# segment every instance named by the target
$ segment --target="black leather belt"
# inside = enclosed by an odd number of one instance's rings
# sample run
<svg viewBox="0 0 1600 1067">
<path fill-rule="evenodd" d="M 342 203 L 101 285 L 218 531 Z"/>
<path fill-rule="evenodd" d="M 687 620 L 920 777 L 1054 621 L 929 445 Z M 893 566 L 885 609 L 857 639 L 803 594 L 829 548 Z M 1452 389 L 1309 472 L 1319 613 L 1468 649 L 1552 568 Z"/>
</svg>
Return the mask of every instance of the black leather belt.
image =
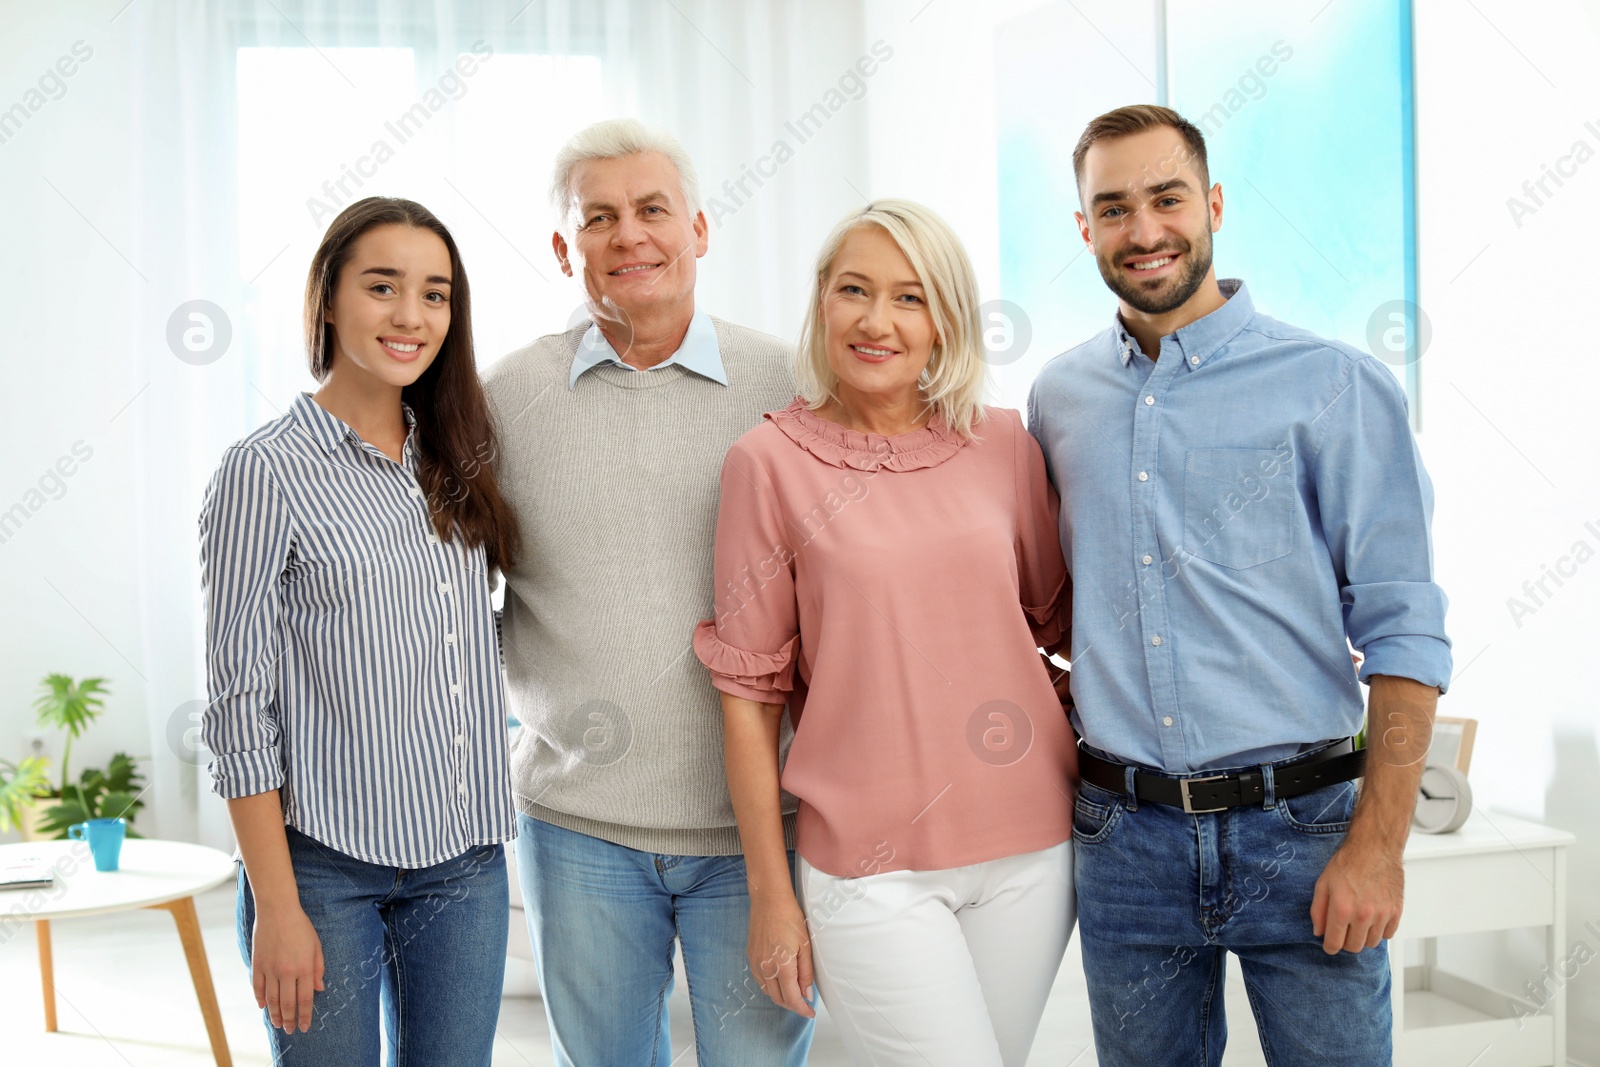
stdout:
<svg viewBox="0 0 1600 1067">
<path fill-rule="evenodd" d="M 1259 767 L 1225 774 L 1198 775 L 1190 778 L 1171 778 L 1134 770 L 1134 789 L 1138 800 L 1178 807 L 1191 815 L 1262 803 L 1265 796 L 1264 778 Z M 1279 798 L 1291 797 L 1363 776 L 1366 751 L 1354 749 L 1353 739 L 1346 739 L 1308 756 L 1273 765 L 1274 795 Z M 1113 792 L 1126 792 L 1126 765 L 1104 759 L 1079 746 L 1079 767 L 1081 779 Z"/>
</svg>

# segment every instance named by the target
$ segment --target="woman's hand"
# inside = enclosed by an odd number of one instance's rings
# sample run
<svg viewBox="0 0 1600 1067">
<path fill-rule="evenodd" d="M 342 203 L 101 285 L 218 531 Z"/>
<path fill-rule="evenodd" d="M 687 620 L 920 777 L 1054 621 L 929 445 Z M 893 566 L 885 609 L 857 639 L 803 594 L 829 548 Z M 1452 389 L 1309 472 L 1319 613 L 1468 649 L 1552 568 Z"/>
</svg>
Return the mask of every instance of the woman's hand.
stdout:
<svg viewBox="0 0 1600 1067">
<path fill-rule="evenodd" d="M 252 933 L 251 978 L 258 1007 L 266 1008 L 273 1026 L 292 1034 L 296 1027 L 302 1032 L 310 1030 L 314 992 L 324 990 L 324 963 L 319 937 L 305 912 L 297 904 L 281 911 L 263 910 L 258 906 Z"/>
<path fill-rule="evenodd" d="M 747 955 L 750 967 L 762 991 L 777 1004 L 807 1018 L 815 1018 L 815 1012 L 809 1001 L 814 979 L 809 935 L 804 914 L 792 892 L 779 893 L 776 900 L 752 898 L 752 903 Z"/>
<path fill-rule="evenodd" d="M 310 1029 L 314 992 L 324 990 L 324 964 L 319 937 L 300 904 L 287 839 L 279 790 L 228 799 L 228 809 L 257 915 L 252 932 L 251 979 L 258 1007 L 268 1008 L 271 1025 L 292 1033 L 297 1024 L 302 1033 Z"/>
<path fill-rule="evenodd" d="M 783 704 L 765 704 L 724 693 L 724 758 L 730 794 L 744 851 L 751 906 L 747 956 L 750 968 L 761 990 L 774 1002 L 808 1019 L 816 1015 L 806 998 L 814 983 L 809 933 L 793 887 L 791 862 L 786 851 L 780 802 L 778 755 Z"/>
</svg>

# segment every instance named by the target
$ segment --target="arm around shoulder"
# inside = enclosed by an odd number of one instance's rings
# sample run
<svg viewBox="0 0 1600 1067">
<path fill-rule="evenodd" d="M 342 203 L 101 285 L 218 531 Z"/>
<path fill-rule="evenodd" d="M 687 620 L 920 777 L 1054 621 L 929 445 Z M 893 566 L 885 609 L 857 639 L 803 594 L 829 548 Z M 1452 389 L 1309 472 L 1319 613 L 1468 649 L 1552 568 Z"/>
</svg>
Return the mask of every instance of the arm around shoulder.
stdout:
<svg viewBox="0 0 1600 1067">
<path fill-rule="evenodd" d="M 1050 481 L 1041 447 L 1013 411 L 1009 414 L 1015 441 L 1015 488 L 1017 507 L 1016 547 L 1021 598 L 1037 645 L 1053 654 L 1069 644 L 1071 609 L 1071 586 L 1060 542 L 1058 493 Z"/>
</svg>

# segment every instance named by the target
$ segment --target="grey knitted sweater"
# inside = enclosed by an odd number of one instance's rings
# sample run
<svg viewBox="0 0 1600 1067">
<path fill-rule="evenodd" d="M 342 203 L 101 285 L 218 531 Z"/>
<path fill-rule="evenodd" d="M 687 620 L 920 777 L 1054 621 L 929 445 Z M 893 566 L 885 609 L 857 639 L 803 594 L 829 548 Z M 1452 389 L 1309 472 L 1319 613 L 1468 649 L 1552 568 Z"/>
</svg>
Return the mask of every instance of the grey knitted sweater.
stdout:
<svg viewBox="0 0 1600 1067">
<path fill-rule="evenodd" d="M 567 376 L 587 323 L 514 352 L 489 369 L 485 382 L 501 435 L 497 477 L 522 526 L 522 553 L 507 577 L 503 638 L 510 710 L 523 724 L 512 739 L 511 763 L 517 808 L 534 818 L 635 849 L 674 855 L 733 855 L 741 850 L 723 766 L 721 699 L 690 647 L 695 624 L 713 615 L 713 554 L 721 467 L 731 443 L 795 396 L 792 348 L 776 338 L 713 318 L 727 387 L 673 365 L 645 372 L 604 364 L 586 372 L 569 392 Z M 794 799 L 784 795 L 785 832 L 792 849 Z M 785 716 L 784 753 L 792 734 Z"/>
</svg>

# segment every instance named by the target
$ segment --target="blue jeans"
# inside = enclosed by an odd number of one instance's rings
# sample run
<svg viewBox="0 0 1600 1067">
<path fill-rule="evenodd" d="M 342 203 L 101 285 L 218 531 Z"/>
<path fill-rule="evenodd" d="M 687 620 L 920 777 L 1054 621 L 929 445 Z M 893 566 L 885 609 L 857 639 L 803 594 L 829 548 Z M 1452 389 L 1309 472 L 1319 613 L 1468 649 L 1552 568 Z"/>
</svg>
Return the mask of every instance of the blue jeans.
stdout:
<svg viewBox="0 0 1600 1067">
<path fill-rule="evenodd" d="M 773 1003 L 758 987 L 746 963 L 749 901 L 743 856 L 687 856 L 648 854 L 518 814 L 518 867 L 538 973 L 557 1062 L 565 1067 L 667 1067 L 672 1060 L 667 1003 L 674 981 L 674 940 L 682 945 L 699 1064 L 703 1067 L 798 1067 L 805 1063 L 812 1036 L 812 1022 Z"/>
<path fill-rule="evenodd" d="M 290 855 L 301 904 L 321 940 L 325 989 L 314 994 L 310 1031 L 287 1034 L 267 1021 L 274 1064 L 283 1067 L 375 1067 L 380 1061 L 380 1017 L 389 1044 L 389 1067 L 489 1067 L 503 984 L 509 915 L 509 890 L 503 845 L 477 846 L 457 857 L 420 870 L 381 866 L 348 857 L 286 826 Z M 238 939 L 248 968 L 256 907 L 242 863 L 238 875 Z"/>
<path fill-rule="evenodd" d="M 1345 835 L 1356 796 L 1353 782 L 1334 785 L 1285 800 L 1275 799 L 1270 774 L 1264 804 L 1195 815 L 1083 782 L 1075 809 L 1074 832 L 1080 939 L 1090 998 L 1097 1054 L 1102 1067 L 1213 1067 L 1221 1063 L 1227 1034 L 1222 983 L 1227 952 L 1238 957 L 1267 1062 L 1278 1067 L 1305 1064 L 1375 1067 L 1391 1063 L 1392 1026 L 1387 945 L 1329 957 L 1313 933 L 1309 912 L 1315 883 Z"/>
</svg>

